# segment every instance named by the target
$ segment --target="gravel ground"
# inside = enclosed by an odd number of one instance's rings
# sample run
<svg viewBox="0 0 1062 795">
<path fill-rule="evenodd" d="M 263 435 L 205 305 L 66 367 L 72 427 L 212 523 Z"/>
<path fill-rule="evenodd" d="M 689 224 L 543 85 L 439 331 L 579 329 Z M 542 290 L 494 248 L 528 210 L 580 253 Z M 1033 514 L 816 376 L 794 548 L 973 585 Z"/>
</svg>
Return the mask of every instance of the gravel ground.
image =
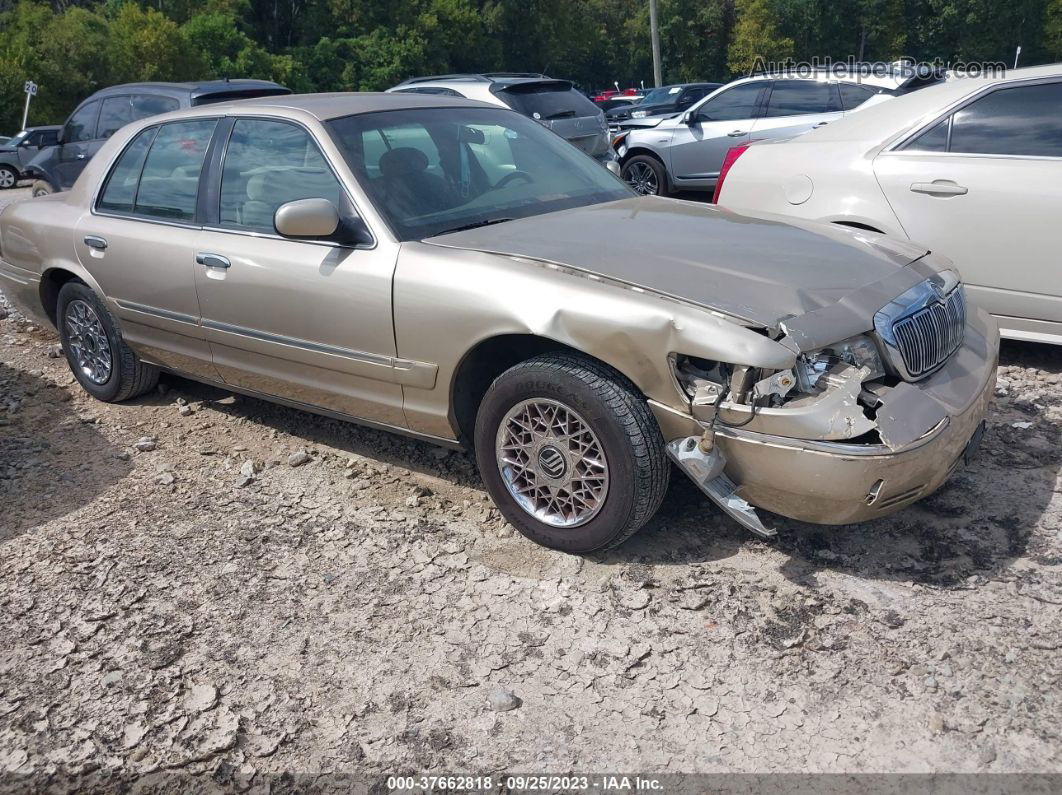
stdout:
<svg viewBox="0 0 1062 795">
<path fill-rule="evenodd" d="M 538 548 L 513 533 L 487 501 L 470 457 L 168 377 L 153 395 L 120 406 L 94 402 L 77 387 L 50 334 L 11 314 L 0 323 L 0 772 L 38 777 L 103 771 L 131 775 L 174 770 L 242 781 L 281 772 L 508 771 L 989 771 L 1062 772 L 1062 481 L 1062 349 L 1006 343 L 996 400 L 980 457 L 936 495 L 891 518 L 852 528 L 789 527 L 774 544 L 757 541 L 715 510 L 684 479 L 676 477 L 662 512 L 646 529 L 618 550 L 582 559 Z"/>
</svg>

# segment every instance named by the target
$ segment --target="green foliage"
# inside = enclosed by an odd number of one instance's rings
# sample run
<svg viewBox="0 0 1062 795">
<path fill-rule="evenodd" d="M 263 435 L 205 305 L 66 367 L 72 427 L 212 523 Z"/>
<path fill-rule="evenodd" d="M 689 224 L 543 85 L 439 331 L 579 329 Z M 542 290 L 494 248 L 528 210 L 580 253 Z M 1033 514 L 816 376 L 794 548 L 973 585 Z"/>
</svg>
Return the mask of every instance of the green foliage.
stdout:
<svg viewBox="0 0 1062 795">
<path fill-rule="evenodd" d="M 41 88 L 31 107 L 30 123 L 60 123 L 79 101 L 99 87 L 131 81 L 253 77 L 275 80 L 297 91 L 381 90 L 413 75 L 465 71 L 541 71 L 576 81 L 584 90 L 651 83 L 652 67 L 647 0 L 171 0 L 0 0 L 0 132 L 11 133 L 21 120 L 24 79 L 34 79 Z M 1013 60 L 1016 45 L 1023 45 L 1022 66 L 1062 58 L 1062 0 L 793 0 L 658 0 L 664 81 L 725 80 L 750 69 L 756 57 L 808 59 L 815 56 L 889 61 L 905 54 L 918 59 Z"/>
</svg>

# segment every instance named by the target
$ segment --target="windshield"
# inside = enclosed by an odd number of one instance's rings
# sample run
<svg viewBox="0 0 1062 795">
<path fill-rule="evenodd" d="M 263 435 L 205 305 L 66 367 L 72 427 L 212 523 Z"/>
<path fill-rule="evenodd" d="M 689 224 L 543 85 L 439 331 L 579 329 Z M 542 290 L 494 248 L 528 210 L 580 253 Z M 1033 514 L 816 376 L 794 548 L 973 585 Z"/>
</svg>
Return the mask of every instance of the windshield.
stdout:
<svg viewBox="0 0 1062 795">
<path fill-rule="evenodd" d="M 657 104 L 671 104 L 675 102 L 682 88 L 679 85 L 674 87 L 666 87 L 655 89 L 645 96 L 641 104 L 647 106 Z"/>
<path fill-rule="evenodd" d="M 516 113 L 501 109 L 457 107 L 416 109 L 362 114 L 331 120 L 327 124 L 357 179 L 400 240 L 416 240 L 465 228 L 632 197 L 632 191 L 612 173 L 544 127 Z"/>
<path fill-rule="evenodd" d="M 22 143 L 30 134 L 30 131 L 26 130 L 22 130 L 9 140 L 5 145 L 11 147 L 15 147 Z"/>
</svg>

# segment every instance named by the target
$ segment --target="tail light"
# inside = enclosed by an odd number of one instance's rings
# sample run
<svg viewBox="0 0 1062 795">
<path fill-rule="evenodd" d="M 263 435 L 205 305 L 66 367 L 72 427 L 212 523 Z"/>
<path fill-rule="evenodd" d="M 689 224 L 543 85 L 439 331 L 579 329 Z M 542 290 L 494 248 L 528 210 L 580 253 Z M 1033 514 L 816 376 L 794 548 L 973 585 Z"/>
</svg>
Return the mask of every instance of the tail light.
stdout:
<svg viewBox="0 0 1062 795">
<path fill-rule="evenodd" d="M 747 150 L 751 143 L 749 142 L 729 149 L 724 158 L 712 199 L 713 203 L 718 203 L 722 187 L 726 176 L 731 168 L 741 155 Z"/>
</svg>

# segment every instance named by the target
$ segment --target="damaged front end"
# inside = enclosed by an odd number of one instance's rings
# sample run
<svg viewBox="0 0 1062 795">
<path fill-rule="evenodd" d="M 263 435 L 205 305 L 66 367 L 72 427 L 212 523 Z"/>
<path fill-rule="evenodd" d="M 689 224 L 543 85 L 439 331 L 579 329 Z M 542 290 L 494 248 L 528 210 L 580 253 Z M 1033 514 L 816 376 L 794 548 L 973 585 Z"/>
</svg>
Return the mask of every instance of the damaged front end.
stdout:
<svg viewBox="0 0 1062 795">
<path fill-rule="evenodd" d="M 980 310 L 968 310 L 957 275 L 945 269 L 865 314 L 867 330 L 838 342 L 819 344 L 828 331 L 821 318 L 795 318 L 780 324 L 780 342 L 798 354 L 792 368 L 773 370 L 676 354 L 671 357 L 675 384 L 703 432 L 670 441 L 668 454 L 724 511 L 755 534 L 769 538 L 777 531 L 757 508 L 799 520 L 827 524 L 843 524 L 867 520 L 896 510 L 936 490 L 968 453 L 971 440 L 977 441 L 994 383 L 999 337 L 991 320 Z M 800 345 L 814 341 L 817 347 L 804 351 Z M 847 308 L 851 316 L 859 302 L 853 300 Z M 866 297 L 875 303 L 879 297 L 869 290 Z"/>
</svg>

